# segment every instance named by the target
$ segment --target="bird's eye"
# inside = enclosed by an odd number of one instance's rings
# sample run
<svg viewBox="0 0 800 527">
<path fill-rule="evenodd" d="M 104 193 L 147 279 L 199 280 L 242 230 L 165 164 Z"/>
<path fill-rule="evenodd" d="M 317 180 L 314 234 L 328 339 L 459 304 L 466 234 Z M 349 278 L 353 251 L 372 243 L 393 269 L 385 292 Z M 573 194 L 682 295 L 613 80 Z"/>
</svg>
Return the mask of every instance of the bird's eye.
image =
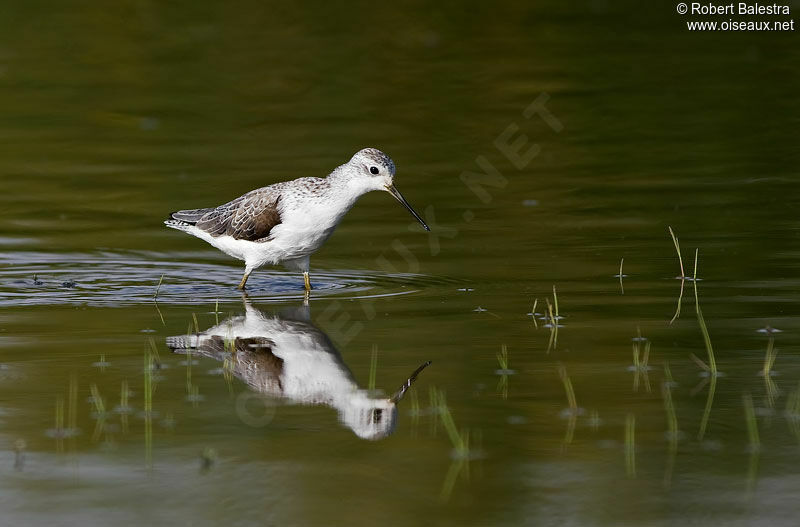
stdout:
<svg viewBox="0 0 800 527">
<path fill-rule="evenodd" d="M 375 166 L 370 167 L 370 173 L 377 175 L 379 173 L 379 169 Z"/>
</svg>

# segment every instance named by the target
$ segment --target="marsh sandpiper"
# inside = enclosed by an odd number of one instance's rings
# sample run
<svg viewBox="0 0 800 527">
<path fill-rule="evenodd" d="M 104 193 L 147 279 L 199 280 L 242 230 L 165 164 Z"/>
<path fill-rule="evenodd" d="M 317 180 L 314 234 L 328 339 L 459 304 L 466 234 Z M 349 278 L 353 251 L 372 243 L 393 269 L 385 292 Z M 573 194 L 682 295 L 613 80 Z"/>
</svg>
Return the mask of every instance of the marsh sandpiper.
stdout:
<svg viewBox="0 0 800 527">
<path fill-rule="evenodd" d="M 201 239 L 227 254 L 245 262 L 245 271 L 238 288 L 244 289 L 251 271 L 263 266 L 281 264 L 289 269 L 303 271 L 305 291 L 310 291 L 309 266 L 310 255 L 317 251 L 331 235 L 340 221 L 361 195 L 374 190 L 387 191 L 406 207 L 426 230 L 430 229 L 394 185 L 395 165 L 389 156 L 374 148 L 365 148 L 356 153 L 349 161 L 333 170 L 326 178 L 306 177 L 278 183 L 254 190 L 218 207 L 181 210 L 170 214 L 170 218 L 164 222 L 169 227 L 183 231 Z"/>
</svg>

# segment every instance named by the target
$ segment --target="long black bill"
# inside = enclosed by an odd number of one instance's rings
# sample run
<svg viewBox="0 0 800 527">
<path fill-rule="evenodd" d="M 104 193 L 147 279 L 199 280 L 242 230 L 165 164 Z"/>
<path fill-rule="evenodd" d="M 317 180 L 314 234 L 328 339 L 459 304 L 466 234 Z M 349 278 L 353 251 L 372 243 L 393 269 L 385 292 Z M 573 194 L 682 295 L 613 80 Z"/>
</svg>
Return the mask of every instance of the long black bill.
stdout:
<svg viewBox="0 0 800 527">
<path fill-rule="evenodd" d="M 386 188 L 399 202 L 405 206 L 408 210 L 420 223 L 426 231 L 430 231 L 430 229 L 420 216 L 416 212 L 407 201 L 399 191 L 392 185 L 387 185 Z"/>
<path fill-rule="evenodd" d="M 405 394 L 417 377 L 426 367 L 430 365 L 432 361 L 428 360 L 417 368 L 400 388 L 389 400 L 393 403 L 397 403 L 403 398 Z"/>
</svg>

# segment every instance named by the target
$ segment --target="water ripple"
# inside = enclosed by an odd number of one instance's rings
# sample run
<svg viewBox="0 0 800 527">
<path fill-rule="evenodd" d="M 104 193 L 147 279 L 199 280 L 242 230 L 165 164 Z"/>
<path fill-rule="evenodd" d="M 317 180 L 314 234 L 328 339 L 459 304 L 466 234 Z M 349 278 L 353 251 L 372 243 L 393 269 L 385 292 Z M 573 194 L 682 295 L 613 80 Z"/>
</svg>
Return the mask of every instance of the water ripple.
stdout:
<svg viewBox="0 0 800 527">
<path fill-rule="evenodd" d="M 77 304 L 108 306 L 129 305 L 151 302 L 162 274 L 164 278 L 158 292 L 158 301 L 163 303 L 202 304 L 240 296 L 236 289 L 242 270 L 231 265 L 184 260 L 187 255 L 145 252 L 102 251 L 94 253 L 13 252 L 0 254 L 0 306 Z M 417 274 L 390 274 L 367 270 L 323 270 L 312 272 L 313 295 L 317 297 L 335 295 L 350 298 L 378 297 L 408 294 L 432 286 L 453 282 L 449 279 L 439 279 Z M 299 273 L 266 268 L 255 272 L 248 282 L 248 295 L 264 300 L 275 301 L 294 301 L 304 296 L 302 277 Z"/>
</svg>

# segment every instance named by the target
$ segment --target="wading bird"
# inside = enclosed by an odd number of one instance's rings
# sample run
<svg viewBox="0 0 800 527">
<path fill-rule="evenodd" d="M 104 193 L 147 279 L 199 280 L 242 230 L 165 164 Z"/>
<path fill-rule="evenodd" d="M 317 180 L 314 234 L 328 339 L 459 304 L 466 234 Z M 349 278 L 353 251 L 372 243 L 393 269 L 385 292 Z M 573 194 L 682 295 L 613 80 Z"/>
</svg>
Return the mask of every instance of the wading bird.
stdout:
<svg viewBox="0 0 800 527">
<path fill-rule="evenodd" d="M 171 213 L 166 225 L 198 237 L 227 254 L 245 262 L 245 273 L 238 287 L 243 290 L 252 271 L 262 266 L 281 264 L 289 269 L 303 271 L 305 291 L 310 291 L 309 266 L 310 255 L 317 251 L 331 235 L 342 218 L 363 194 L 376 190 L 387 191 L 406 207 L 426 230 L 430 229 L 394 185 L 395 165 L 389 156 L 374 148 L 366 148 L 358 152 L 346 163 L 333 170 L 326 178 L 306 177 L 278 183 L 254 190 L 218 207 L 182 210 Z"/>
</svg>

